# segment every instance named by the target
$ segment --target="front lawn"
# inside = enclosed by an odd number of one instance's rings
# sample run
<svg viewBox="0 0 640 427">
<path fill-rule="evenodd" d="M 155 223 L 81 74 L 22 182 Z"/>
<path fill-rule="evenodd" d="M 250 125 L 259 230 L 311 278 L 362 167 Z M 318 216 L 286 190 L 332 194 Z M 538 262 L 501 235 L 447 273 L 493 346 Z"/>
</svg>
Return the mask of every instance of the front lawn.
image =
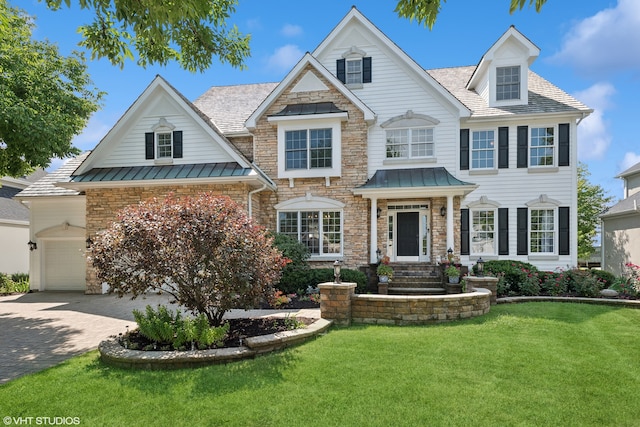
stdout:
<svg viewBox="0 0 640 427">
<path fill-rule="evenodd" d="M 179 425 L 296 426 L 384 426 L 453 425 L 476 426 L 521 425 L 570 426 L 637 425 L 640 415 L 640 310 L 564 303 L 530 303 L 493 306 L 490 314 L 479 318 L 436 326 L 358 326 L 332 329 L 328 334 L 296 348 L 242 362 L 190 370 L 160 371 L 140 371 L 112 368 L 99 363 L 95 350 L 53 368 L 0 386 L 0 414 L 4 417 L 78 417 L 81 425 L 132 425 L 175 426 Z"/>
</svg>

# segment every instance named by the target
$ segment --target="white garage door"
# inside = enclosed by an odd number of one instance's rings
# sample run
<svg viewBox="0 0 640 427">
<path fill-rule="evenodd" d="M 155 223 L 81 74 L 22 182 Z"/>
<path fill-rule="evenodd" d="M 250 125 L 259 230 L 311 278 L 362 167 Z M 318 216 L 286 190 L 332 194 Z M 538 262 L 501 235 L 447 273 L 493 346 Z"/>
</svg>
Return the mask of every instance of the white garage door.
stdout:
<svg viewBox="0 0 640 427">
<path fill-rule="evenodd" d="M 84 256 L 84 251 L 85 243 L 81 240 L 50 240 L 45 243 L 44 290 L 86 290 L 85 277 L 86 279 L 86 264 Z"/>
</svg>

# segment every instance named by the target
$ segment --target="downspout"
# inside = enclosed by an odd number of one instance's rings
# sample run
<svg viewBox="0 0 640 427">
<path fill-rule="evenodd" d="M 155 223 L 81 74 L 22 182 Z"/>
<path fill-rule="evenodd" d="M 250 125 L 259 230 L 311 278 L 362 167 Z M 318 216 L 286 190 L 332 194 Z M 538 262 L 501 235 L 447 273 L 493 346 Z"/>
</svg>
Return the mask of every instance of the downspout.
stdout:
<svg viewBox="0 0 640 427">
<path fill-rule="evenodd" d="M 261 192 L 267 188 L 267 184 L 263 184 L 261 188 L 251 191 L 248 194 L 248 213 L 250 218 L 252 218 L 252 196 L 257 193 Z"/>
</svg>

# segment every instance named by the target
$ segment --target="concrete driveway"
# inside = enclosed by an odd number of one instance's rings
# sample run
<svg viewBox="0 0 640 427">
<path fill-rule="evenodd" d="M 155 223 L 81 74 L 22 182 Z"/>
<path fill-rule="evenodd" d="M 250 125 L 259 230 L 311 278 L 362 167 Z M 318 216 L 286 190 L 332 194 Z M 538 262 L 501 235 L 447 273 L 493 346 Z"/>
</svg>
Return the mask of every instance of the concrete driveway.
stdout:
<svg viewBox="0 0 640 427">
<path fill-rule="evenodd" d="M 39 371 L 57 364 L 69 358 L 96 348 L 101 341 L 111 336 L 126 331 L 127 326 L 132 329 L 136 326 L 132 313 L 133 309 L 143 310 L 148 305 L 168 304 L 168 296 L 149 295 L 132 300 L 128 298 L 118 298 L 112 295 L 86 295 L 80 292 L 36 292 L 33 293 L 0 297 L 0 385 L 23 375 Z M 299 316 L 320 318 L 319 308 L 314 310 L 293 310 L 277 312 L 273 310 L 234 310 L 226 317 L 257 317 L 289 314 Z"/>
</svg>

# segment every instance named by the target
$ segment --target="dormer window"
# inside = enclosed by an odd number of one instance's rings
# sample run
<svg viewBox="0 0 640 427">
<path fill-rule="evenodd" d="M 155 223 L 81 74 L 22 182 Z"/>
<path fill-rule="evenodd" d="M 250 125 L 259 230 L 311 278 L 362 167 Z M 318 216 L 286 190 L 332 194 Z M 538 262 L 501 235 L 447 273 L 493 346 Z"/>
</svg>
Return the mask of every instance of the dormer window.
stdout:
<svg viewBox="0 0 640 427">
<path fill-rule="evenodd" d="M 372 80 L 372 64 L 371 57 L 365 57 L 366 53 L 354 46 L 343 53 L 342 58 L 336 61 L 336 75 L 339 80 L 351 88 L 361 88 L 363 83 L 370 83 Z"/>
<path fill-rule="evenodd" d="M 157 159 L 166 158 L 172 158 L 172 132 L 163 132 L 161 133 L 156 133 L 157 153 Z"/>
<path fill-rule="evenodd" d="M 176 158 L 183 158 L 182 131 L 174 130 L 175 126 L 162 117 L 152 128 L 152 132 L 145 133 L 145 158 L 148 160 L 165 161 Z"/>
<path fill-rule="evenodd" d="M 508 67 L 496 67 L 496 101 L 511 100 L 516 100 L 520 99 L 520 84 L 521 80 L 520 75 L 520 66 L 512 66 Z"/>
</svg>

